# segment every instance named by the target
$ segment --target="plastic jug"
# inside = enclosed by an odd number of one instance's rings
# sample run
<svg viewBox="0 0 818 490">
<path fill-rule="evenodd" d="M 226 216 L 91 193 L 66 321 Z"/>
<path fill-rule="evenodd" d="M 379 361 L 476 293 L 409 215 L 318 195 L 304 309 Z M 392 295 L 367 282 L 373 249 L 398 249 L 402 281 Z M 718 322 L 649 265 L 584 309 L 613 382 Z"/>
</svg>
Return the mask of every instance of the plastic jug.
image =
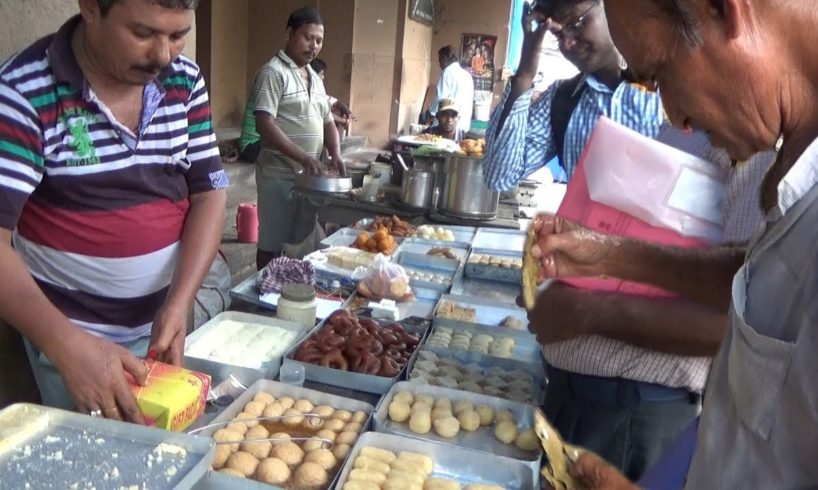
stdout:
<svg viewBox="0 0 818 490">
<path fill-rule="evenodd" d="M 242 243 L 257 243 L 258 239 L 258 218 L 257 205 L 252 203 L 239 203 L 236 219 L 236 224 L 238 235 L 238 241 Z"/>
</svg>

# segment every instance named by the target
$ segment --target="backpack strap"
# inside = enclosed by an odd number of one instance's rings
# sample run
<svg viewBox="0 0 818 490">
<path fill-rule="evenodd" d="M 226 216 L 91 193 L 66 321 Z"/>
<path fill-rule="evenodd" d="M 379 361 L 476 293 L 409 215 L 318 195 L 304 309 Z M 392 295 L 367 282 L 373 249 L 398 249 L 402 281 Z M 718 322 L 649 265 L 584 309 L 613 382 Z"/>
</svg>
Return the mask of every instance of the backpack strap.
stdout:
<svg viewBox="0 0 818 490">
<path fill-rule="evenodd" d="M 581 73 L 576 76 L 562 83 L 556 88 L 553 100 L 550 109 L 550 117 L 551 127 L 554 137 L 554 142 L 561 167 L 565 170 L 564 157 L 564 146 L 567 129 L 572 115 L 577 106 L 582 95 L 588 86 L 585 83 L 585 74 Z"/>
</svg>

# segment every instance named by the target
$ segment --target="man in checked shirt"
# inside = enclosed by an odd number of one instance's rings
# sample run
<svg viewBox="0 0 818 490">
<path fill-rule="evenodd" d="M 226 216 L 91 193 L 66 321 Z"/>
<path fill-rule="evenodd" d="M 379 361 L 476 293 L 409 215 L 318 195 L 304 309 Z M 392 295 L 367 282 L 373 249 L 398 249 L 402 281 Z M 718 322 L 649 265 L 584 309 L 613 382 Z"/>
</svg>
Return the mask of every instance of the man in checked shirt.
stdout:
<svg viewBox="0 0 818 490">
<path fill-rule="evenodd" d="M 712 306 L 728 299 L 730 294 L 718 289 L 724 281 L 711 281 L 713 288 L 700 288 L 690 301 L 676 303 L 650 302 L 633 307 L 626 297 L 617 294 L 603 300 L 567 288 L 553 287 L 540 295 L 529 326 L 543 346 L 549 377 L 545 406 L 546 414 L 568 441 L 595 451 L 636 481 L 648 469 L 697 414 L 709 366 L 724 331 L 724 311 Z M 570 180 L 599 116 L 606 116 L 641 133 L 711 161 L 729 164 L 723 152 L 713 152 L 705 134 L 689 136 L 667 128 L 659 95 L 625 81 L 625 66 L 611 39 L 601 2 L 593 0 L 550 0 L 537 3 L 524 19 L 523 59 L 504 102 L 494 114 L 488 130 L 484 172 L 488 187 L 504 191 L 557 155 Z M 731 171 L 725 212 L 727 241 L 745 243 L 762 220 L 757 198 L 738 203 L 735 197 L 752 195 L 747 189 L 757 190 L 772 157 L 769 153 Z M 581 72 L 577 78 L 555 83 L 536 103 L 531 102 L 531 79 L 536 72 L 540 48 L 547 29 L 557 36 L 562 52 Z M 605 332 L 624 323 L 629 326 L 616 331 L 685 332 L 660 342 L 649 342 L 640 337 L 606 336 Z M 538 228 L 555 227 L 553 218 L 539 219 Z M 700 326 L 697 335 L 690 335 L 690 325 Z M 681 258 L 681 268 L 690 267 Z M 692 257 L 697 261 L 708 257 Z"/>
</svg>

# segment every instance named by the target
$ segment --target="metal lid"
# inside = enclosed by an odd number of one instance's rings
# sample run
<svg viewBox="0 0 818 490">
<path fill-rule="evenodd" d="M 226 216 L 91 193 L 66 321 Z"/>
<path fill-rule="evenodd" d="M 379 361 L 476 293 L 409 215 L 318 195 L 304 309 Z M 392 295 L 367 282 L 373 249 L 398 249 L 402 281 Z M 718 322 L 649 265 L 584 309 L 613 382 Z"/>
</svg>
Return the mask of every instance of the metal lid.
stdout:
<svg viewBox="0 0 818 490">
<path fill-rule="evenodd" d="M 315 299 L 316 293 L 314 287 L 310 285 L 289 283 L 283 286 L 281 295 L 283 299 L 294 302 L 309 302 Z"/>
</svg>

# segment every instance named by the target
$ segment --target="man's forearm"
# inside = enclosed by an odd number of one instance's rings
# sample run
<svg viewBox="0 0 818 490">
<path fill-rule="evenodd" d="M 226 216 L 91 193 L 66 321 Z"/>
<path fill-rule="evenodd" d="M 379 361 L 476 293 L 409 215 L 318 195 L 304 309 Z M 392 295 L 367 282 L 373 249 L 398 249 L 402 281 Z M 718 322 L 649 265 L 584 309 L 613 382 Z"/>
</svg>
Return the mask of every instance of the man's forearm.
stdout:
<svg viewBox="0 0 818 490">
<path fill-rule="evenodd" d="M 694 302 L 678 299 L 660 299 L 620 294 L 607 294 L 600 297 L 606 304 L 604 317 L 595 320 L 596 327 L 594 333 L 613 338 L 648 349 L 671 354 L 691 356 L 714 356 L 717 352 L 728 326 L 728 318 L 726 313 Z"/>
<path fill-rule="evenodd" d="M 626 280 L 651 284 L 677 293 L 691 299 L 721 310 L 725 312 L 730 304 L 732 279 L 744 261 L 745 249 L 729 247 L 718 247 L 694 249 L 660 246 L 635 240 L 625 239 L 613 248 L 613 253 L 606 258 L 602 273 Z"/>
<path fill-rule="evenodd" d="M 190 207 L 182 235 L 180 257 L 165 304 L 168 307 L 187 310 L 192 306 L 195 296 L 212 264 L 220 243 L 223 228 L 226 202 L 226 190 L 216 190 L 192 195 L 190 199 Z"/>
<path fill-rule="evenodd" d="M 267 114 L 260 114 L 256 116 L 256 122 L 257 130 L 264 146 L 270 147 L 282 153 L 296 162 L 301 163 L 309 156 L 290 139 L 286 135 L 279 127 L 271 116 Z"/>
<path fill-rule="evenodd" d="M 334 159 L 340 159 L 341 155 L 340 144 L 340 140 L 338 132 L 334 122 L 324 124 L 324 137 L 325 145 L 330 155 Z"/>
<path fill-rule="evenodd" d="M 52 304 L 35 282 L 21 258 L 10 244 L 11 231 L 0 229 L 0 271 L 4 280 L 0 282 L 0 318 L 17 330 L 44 352 L 54 362 L 61 346 L 82 331 Z"/>
</svg>

